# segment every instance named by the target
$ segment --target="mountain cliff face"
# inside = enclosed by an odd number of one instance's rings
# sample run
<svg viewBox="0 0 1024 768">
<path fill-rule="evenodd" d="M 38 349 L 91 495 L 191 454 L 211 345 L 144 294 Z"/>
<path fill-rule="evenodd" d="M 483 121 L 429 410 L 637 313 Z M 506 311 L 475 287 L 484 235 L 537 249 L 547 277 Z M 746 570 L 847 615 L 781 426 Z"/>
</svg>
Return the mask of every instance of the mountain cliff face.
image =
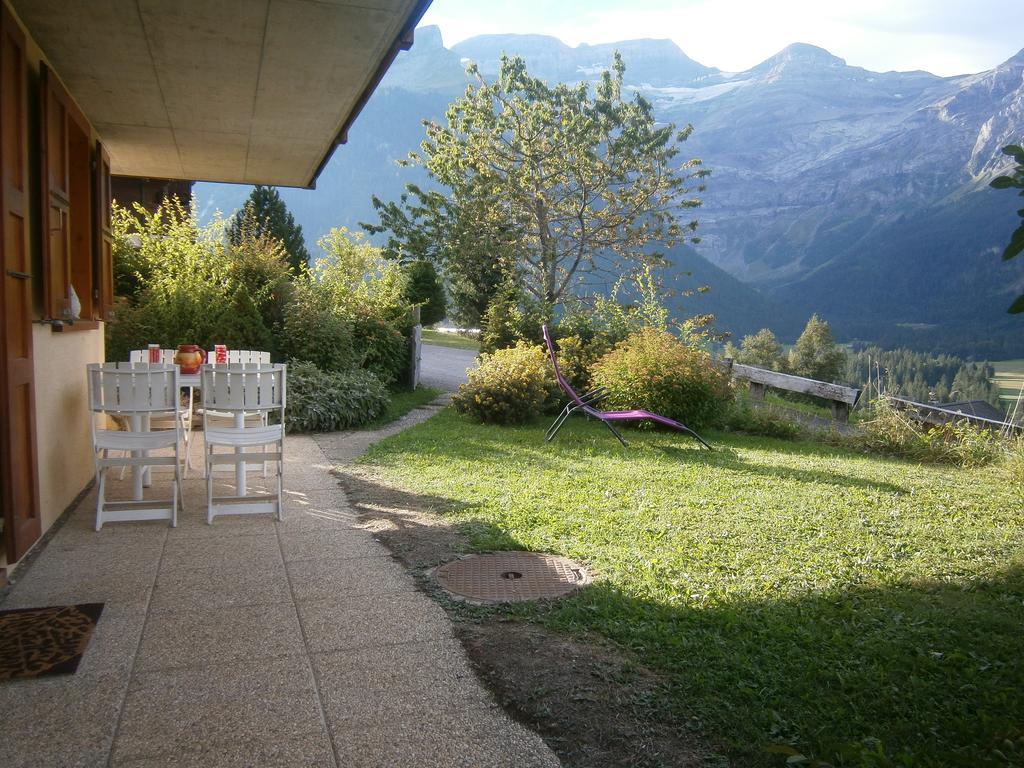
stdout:
<svg viewBox="0 0 1024 768">
<path fill-rule="evenodd" d="M 318 182 L 318 191 L 281 191 L 311 241 L 331 227 L 371 220 L 370 193 L 394 199 L 408 180 L 422 181 L 422 173 L 394 165 L 422 140 L 421 119 L 441 117 L 448 102 L 465 90 L 465 61 L 476 61 L 485 77 L 495 72 L 502 53 L 524 55 L 530 72 L 551 81 L 591 80 L 620 50 L 626 62 L 626 82 L 654 104 L 659 119 L 696 127 L 683 154 L 701 158 L 713 172 L 699 217 L 703 241 L 694 252 L 680 253 L 677 268 L 712 286 L 711 293 L 693 298 L 685 306 L 695 312 L 716 312 L 725 328 L 741 335 L 767 325 L 790 338 L 813 311 L 830 320 L 839 337 L 992 357 L 1024 355 L 1024 325 L 1003 311 L 1024 284 L 1024 264 L 1001 264 L 999 255 L 1016 223 L 1017 196 L 988 188 L 988 179 L 1007 166 L 999 148 L 1024 138 L 1024 51 L 989 72 L 944 79 L 925 72 L 869 72 L 811 45 L 796 43 L 745 72 L 726 73 L 691 60 L 670 40 L 644 40 L 572 48 L 549 36 L 479 36 L 446 50 L 436 28 L 424 28 L 411 52 L 401 55 L 353 129 L 349 145 L 339 149 Z M 232 210 L 246 197 L 247 188 L 203 184 L 195 190 L 202 206 Z"/>
</svg>

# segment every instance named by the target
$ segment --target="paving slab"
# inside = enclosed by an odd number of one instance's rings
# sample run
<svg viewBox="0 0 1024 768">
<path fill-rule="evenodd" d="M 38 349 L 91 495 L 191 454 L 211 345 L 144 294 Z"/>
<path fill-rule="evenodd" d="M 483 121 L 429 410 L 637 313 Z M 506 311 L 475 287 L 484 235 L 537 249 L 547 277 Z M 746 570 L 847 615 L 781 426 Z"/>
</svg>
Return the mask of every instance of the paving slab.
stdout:
<svg viewBox="0 0 1024 768">
<path fill-rule="evenodd" d="M 131 681 L 114 751 L 114 761 L 157 756 L 180 751 L 208 751 L 213 745 L 238 743 L 268 747 L 280 741 L 319 735 L 322 731 L 321 712 L 312 672 L 303 660 L 291 656 L 280 658 L 248 659 L 233 663 L 218 663 L 198 669 L 149 672 L 139 674 Z"/>
<path fill-rule="evenodd" d="M 421 594 L 396 593 L 383 600 L 375 596 L 353 597 L 339 595 L 332 599 L 296 603 L 309 649 L 314 653 L 447 639 L 454 636 L 450 622 L 442 609 Z M 423 659 L 423 663 L 432 663 L 432 659 Z"/>
<path fill-rule="evenodd" d="M 296 602 L 326 600 L 342 595 L 348 598 L 377 595 L 387 599 L 388 593 L 397 592 L 413 593 L 416 589 L 415 582 L 405 569 L 390 559 L 370 558 L 361 557 L 323 560 L 301 560 L 289 562 L 287 566 L 288 577 Z"/>
<path fill-rule="evenodd" d="M 95 490 L 87 494 L 50 537 L 44 549 L 11 574 L 13 583 L 0 608 L 104 601 L 105 607 L 76 675 L 0 683 L 0 767 L 9 768 L 71 766 L 211 768 L 407 766 L 483 767 L 555 766 L 558 762 L 537 735 L 511 720 L 478 682 L 443 610 L 417 588 L 413 579 L 362 526 L 332 469 L 353 460 L 373 442 L 432 416 L 438 408 L 418 409 L 387 429 L 313 437 L 289 436 L 286 445 L 284 521 L 273 515 L 226 516 L 207 525 L 205 480 L 194 470 L 184 481 L 183 504 L 176 529 L 161 521 L 109 524 L 94 532 Z M 151 497 L 168 495 L 170 473 L 154 472 Z M 131 484 L 112 478 L 110 498 L 127 498 Z M 269 486 L 259 471 L 248 475 L 251 489 Z M 232 488 L 230 473 L 217 477 L 219 487 Z M 198 467 L 202 439 L 192 456 Z"/>
<path fill-rule="evenodd" d="M 234 607 L 195 607 L 186 611 L 170 611 L 163 613 L 150 613 L 136 660 L 136 671 L 147 671 L 170 668 L 196 668 L 218 663 L 228 663 L 242 660 L 301 655 L 304 651 L 303 641 L 293 606 L 288 603 Z"/>
</svg>

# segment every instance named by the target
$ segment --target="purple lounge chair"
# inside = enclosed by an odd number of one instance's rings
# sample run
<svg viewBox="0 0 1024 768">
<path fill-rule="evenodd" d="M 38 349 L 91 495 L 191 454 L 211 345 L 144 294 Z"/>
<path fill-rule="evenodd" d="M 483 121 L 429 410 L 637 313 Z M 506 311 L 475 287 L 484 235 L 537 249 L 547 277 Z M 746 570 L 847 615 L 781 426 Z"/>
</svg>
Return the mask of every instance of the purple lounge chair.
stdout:
<svg viewBox="0 0 1024 768">
<path fill-rule="evenodd" d="M 561 373 L 557 360 L 555 349 L 546 323 L 542 328 L 544 338 L 559 385 L 570 400 L 545 434 L 545 441 L 551 442 L 570 415 L 579 411 L 603 422 L 624 447 L 628 445 L 618 430 L 614 427 L 612 422 L 628 422 L 651 421 L 685 432 L 697 440 L 705 447 L 712 451 L 712 447 L 695 432 L 681 423 L 664 416 L 644 410 L 610 411 L 601 411 L 592 406 L 606 395 L 603 388 L 599 388 L 582 396 L 578 395 Z"/>
</svg>

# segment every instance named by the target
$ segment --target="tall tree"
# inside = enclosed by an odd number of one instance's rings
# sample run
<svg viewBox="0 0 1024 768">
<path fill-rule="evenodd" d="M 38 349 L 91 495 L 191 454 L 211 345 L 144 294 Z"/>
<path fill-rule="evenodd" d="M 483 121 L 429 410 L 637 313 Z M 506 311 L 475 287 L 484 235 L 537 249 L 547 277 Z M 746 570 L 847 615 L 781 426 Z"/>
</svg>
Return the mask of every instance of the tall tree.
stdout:
<svg viewBox="0 0 1024 768">
<path fill-rule="evenodd" d="M 1021 190 L 1019 195 L 1024 197 L 1024 148 L 1020 145 L 1010 145 L 1003 147 L 1002 152 L 1015 160 L 1016 165 L 1011 174 L 998 176 L 989 184 L 994 188 L 1000 189 L 1009 188 L 1016 188 Z M 1017 256 L 1024 250 L 1024 222 L 1022 222 L 1011 236 L 1010 242 L 1005 249 L 1002 257 L 1005 262 Z M 1009 313 L 1016 314 L 1024 312 L 1024 294 L 1016 298 L 1008 310 Z M 1018 210 L 1019 216 L 1024 220 L 1024 207 Z"/>
<path fill-rule="evenodd" d="M 448 314 L 461 327 L 479 327 L 490 304 L 513 271 L 515 240 L 501 222 L 488 222 L 487 208 L 476 201 L 448 197 L 435 190 L 424 190 L 410 183 L 398 202 L 384 202 L 373 195 L 372 203 L 380 219 L 378 224 L 360 223 L 370 234 L 387 234 L 382 252 L 386 257 L 403 263 L 413 260 L 433 262 L 441 269 L 451 299 Z"/>
<path fill-rule="evenodd" d="M 242 210 L 238 211 L 228 225 L 227 232 L 229 241 L 235 246 L 249 235 L 257 237 L 268 235 L 281 243 L 287 254 L 287 261 L 294 271 L 299 272 L 308 265 L 309 258 L 301 228 L 296 222 L 275 188 L 261 185 L 256 185 Z"/>
<path fill-rule="evenodd" d="M 531 297 L 555 305 L 584 277 L 602 273 L 617 275 L 635 265 L 665 263 L 664 256 L 653 248 L 690 240 L 695 242 L 696 220 L 682 224 L 676 219 L 681 210 L 697 207 L 707 172 L 698 160 L 678 161 L 679 148 L 693 129 L 656 123 L 650 103 L 637 94 L 628 100 L 623 97 L 624 62 L 617 53 L 610 71 L 603 72 L 593 92 L 587 84 L 550 86 L 528 74 L 523 58 L 502 58 L 497 79 L 489 84 L 473 64 L 467 70 L 476 81 L 447 111 L 445 123 L 426 122 L 426 139 L 410 162 L 422 164 L 444 189 L 449 210 L 468 232 L 484 235 L 513 257 L 512 273 Z M 457 261 L 465 255 L 464 249 L 450 248 L 446 253 Z"/>
<path fill-rule="evenodd" d="M 835 344 L 829 324 L 821 319 L 815 314 L 809 320 L 804 330 L 790 353 L 789 366 L 793 374 L 820 381 L 831 382 L 840 378 L 846 366 L 846 352 Z"/>
<path fill-rule="evenodd" d="M 785 372 L 788 367 L 786 356 L 782 345 L 770 329 L 765 328 L 753 335 L 743 337 L 739 350 L 732 344 L 727 345 L 726 355 L 732 357 L 738 363 L 757 366 L 775 371 Z"/>
</svg>

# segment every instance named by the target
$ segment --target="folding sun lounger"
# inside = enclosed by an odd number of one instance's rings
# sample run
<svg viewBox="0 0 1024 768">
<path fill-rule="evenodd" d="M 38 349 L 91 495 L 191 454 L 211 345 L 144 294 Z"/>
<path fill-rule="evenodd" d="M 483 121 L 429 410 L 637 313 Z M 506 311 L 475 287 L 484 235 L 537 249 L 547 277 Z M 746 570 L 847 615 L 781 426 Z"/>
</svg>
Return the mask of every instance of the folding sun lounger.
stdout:
<svg viewBox="0 0 1024 768">
<path fill-rule="evenodd" d="M 602 387 L 582 396 L 577 394 L 562 374 L 559 367 L 555 350 L 547 325 L 541 327 L 544 338 L 559 386 L 570 399 L 568 403 L 545 434 L 545 440 L 551 442 L 570 415 L 578 412 L 597 419 L 603 422 L 624 447 L 628 445 L 618 430 L 613 426 L 613 422 L 627 423 L 631 422 L 650 421 L 682 431 L 690 435 L 711 451 L 711 446 L 695 432 L 686 426 L 670 418 L 648 411 L 639 409 L 622 411 L 602 411 L 592 407 L 606 394 Z"/>
</svg>

